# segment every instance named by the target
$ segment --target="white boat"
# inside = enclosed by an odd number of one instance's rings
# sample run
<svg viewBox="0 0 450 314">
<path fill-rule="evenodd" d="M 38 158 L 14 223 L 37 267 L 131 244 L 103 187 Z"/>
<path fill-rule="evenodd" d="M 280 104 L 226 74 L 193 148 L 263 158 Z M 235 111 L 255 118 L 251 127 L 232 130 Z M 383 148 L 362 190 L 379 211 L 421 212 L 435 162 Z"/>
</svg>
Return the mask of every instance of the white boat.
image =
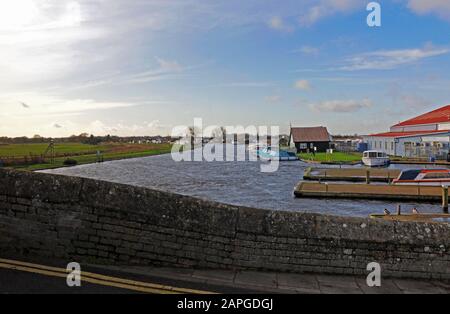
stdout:
<svg viewBox="0 0 450 314">
<path fill-rule="evenodd" d="M 372 167 L 380 167 L 387 166 L 390 164 L 390 160 L 386 153 L 385 152 L 377 151 L 371 150 L 373 151 L 365 151 L 363 154 L 362 162 L 367 166 Z"/>
<path fill-rule="evenodd" d="M 393 180 L 393 184 L 398 185 L 419 185 L 442 186 L 450 186 L 450 169 L 419 169 L 417 170 L 405 170 L 401 173 L 397 179 Z"/>
<path fill-rule="evenodd" d="M 262 148 L 261 148 L 257 150 L 257 155 L 259 159 L 270 161 L 270 160 L 287 161 L 294 161 L 298 160 L 298 159 L 297 155 L 293 152 L 287 151 L 286 150 L 274 149 L 270 146 Z"/>
</svg>

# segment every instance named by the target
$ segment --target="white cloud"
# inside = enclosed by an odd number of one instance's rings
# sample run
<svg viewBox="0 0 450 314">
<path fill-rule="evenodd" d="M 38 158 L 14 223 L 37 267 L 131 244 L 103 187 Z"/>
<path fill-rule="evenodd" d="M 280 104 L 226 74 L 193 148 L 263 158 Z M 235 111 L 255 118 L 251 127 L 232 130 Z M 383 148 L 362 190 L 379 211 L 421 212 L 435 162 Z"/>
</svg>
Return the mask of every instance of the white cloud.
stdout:
<svg viewBox="0 0 450 314">
<path fill-rule="evenodd" d="M 421 15 L 430 14 L 435 14 L 440 17 L 447 19 L 450 19 L 450 1 L 446 0 L 408 0 L 408 7 L 414 12 Z"/>
<path fill-rule="evenodd" d="M 323 19 L 326 17 L 341 13 L 346 13 L 351 12 L 359 8 L 364 11 L 366 4 L 367 6 L 367 1 L 363 0 L 318 0 L 316 4 L 308 8 L 305 13 L 300 15 L 299 20 L 300 25 L 305 26 L 310 26 Z"/>
<path fill-rule="evenodd" d="M 225 83 L 216 85 L 214 86 L 223 87 L 233 87 L 254 88 L 258 88 L 263 87 L 261 88 L 273 86 L 275 84 L 272 82 L 265 82 L 253 81 L 249 81 L 247 82 L 235 82 Z"/>
<path fill-rule="evenodd" d="M 143 83 L 158 80 L 165 79 L 169 77 L 173 77 L 175 75 L 179 74 L 185 70 L 186 68 L 182 66 L 176 61 L 172 60 L 168 60 L 157 57 L 156 56 L 156 60 L 158 64 L 157 68 L 139 73 L 124 76 L 123 79 L 119 79 L 119 82 L 134 83 Z"/>
<path fill-rule="evenodd" d="M 372 102 L 368 99 L 364 99 L 359 101 L 357 100 L 332 100 L 324 101 L 317 103 L 312 103 L 308 105 L 312 110 L 320 112 L 325 112 L 346 113 L 350 113 L 358 111 L 362 109 L 372 107 Z"/>
<path fill-rule="evenodd" d="M 299 52 L 308 55 L 315 55 L 319 54 L 320 49 L 316 47 L 310 46 L 304 45 L 306 46 L 302 46 L 301 48 L 294 51 L 292 52 L 296 53 Z"/>
<path fill-rule="evenodd" d="M 157 61 L 160 67 L 160 71 L 165 72 L 179 72 L 183 70 L 184 68 L 176 61 L 171 60 L 167 60 L 157 57 Z"/>
<path fill-rule="evenodd" d="M 307 91 L 311 89 L 311 85 L 309 81 L 307 80 L 299 80 L 295 82 L 294 86 L 295 88 L 300 90 Z"/>
<path fill-rule="evenodd" d="M 432 102 L 428 99 L 416 93 L 419 91 L 423 88 L 423 84 L 419 84 L 417 90 L 405 90 L 402 86 L 397 83 L 392 83 L 387 92 L 387 95 L 391 97 L 397 109 L 411 109 L 422 110 L 427 107 L 432 105 Z"/>
<path fill-rule="evenodd" d="M 340 68 L 343 70 L 353 71 L 358 70 L 381 70 L 392 69 L 402 65 L 414 63 L 424 59 L 447 54 L 450 52 L 450 49 L 433 47 L 430 43 L 423 48 L 392 50 L 383 50 L 359 55 L 348 59 L 347 62 L 349 64 Z"/>
<path fill-rule="evenodd" d="M 266 96 L 265 99 L 266 102 L 274 104 L 275 103 L 277 103 L 281 101 L 281 96 L 279 95 L 269 95 L 271 96 Z"/>
<path fill-rule="evenodd" d="M 0 95 L 0 107 L 7 109 L 2 112 L 2 116 L 15 117 L 28 116 L 33 117 L 53 115 L 79 114 L 87 111 L 100 110 L 105 110 L 117 108 L 125 108 L 145 104 L 146 102 L 139 103 L 131 102 L 116 102 L 100 101 L 92 99 L 67 99 L 53 95 L 46 95 L 35 93 L 20 93 L 16 94 Z"/>
<path fill-rule="evenodd" d="M 278 16 L 274 16 L 269 20 L 268 24 L 270 28 L 276 30 L 285 32 L 289 32 L 293 31 L 293 28 L 285 23 L 285 22 L 282 18 Z"/>
</svg>

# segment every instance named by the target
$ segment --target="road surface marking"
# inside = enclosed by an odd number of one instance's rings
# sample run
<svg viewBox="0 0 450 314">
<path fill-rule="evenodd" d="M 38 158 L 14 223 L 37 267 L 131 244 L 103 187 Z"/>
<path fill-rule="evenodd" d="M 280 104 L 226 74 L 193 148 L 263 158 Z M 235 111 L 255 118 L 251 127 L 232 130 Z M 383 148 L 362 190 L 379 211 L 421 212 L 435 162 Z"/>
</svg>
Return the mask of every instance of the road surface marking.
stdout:
<svg viewBox="0 0 450 314">
<path fill-rule="evenodd" d="M 181 288 L 164 285 L 126 279 L 87 272 L 82 271 L 81 274 L 82 281 L 88 282 L 96 284 L 121 288 L 146 293 L 169 294 L 212 294 L 212 292 L 192 289 Z M 40 274 L 50 276 L 66 278 L 70 271 L 66 270 L 67 269 L 18 261 L 0 258 L 0 268 L 16 270 Z"/>
</svg>

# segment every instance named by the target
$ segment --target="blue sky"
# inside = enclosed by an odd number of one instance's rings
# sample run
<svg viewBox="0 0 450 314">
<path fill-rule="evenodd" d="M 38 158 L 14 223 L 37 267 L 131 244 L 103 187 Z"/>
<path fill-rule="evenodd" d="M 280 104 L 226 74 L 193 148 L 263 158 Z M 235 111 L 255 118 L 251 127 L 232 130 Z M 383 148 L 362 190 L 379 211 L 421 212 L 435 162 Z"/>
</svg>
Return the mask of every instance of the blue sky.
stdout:
<svg viewBox="0 0 450 314">
<path fill-rule="evenodd" d="M 0 135 L 14 136 L 39 134 L 45 136 L 67 136 L 84 132 L 97 134 L 138 135 L 169 134 L 174 125 L 192 125 L 194 117 L 201 117 L 207 125 L 278 125 L 286 133 L 290 123 L 299 126 L 326 125 L 332 133 L 361 134 L 382 131 L 399 121 L 450 103 L 450 2 L 446 0 L 379 0 L 382 8 L 382 27 L 370 29 L 366 23 L 368 1 L 356 0 L 207 0 L 69 0 L 3 0 L 0 4 Z"/>
</svg>

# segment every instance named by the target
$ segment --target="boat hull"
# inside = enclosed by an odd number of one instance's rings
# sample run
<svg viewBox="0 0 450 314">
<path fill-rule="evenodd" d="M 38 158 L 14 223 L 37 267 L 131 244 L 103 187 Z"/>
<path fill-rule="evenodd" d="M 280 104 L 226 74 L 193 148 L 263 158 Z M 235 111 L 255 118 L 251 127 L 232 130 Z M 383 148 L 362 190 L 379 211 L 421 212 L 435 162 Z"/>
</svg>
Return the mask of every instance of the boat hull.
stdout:
<svg viewBox="0 0 450 314">
<path fill-rule="evenodd" d="M 362 161 L 364 165 L 371 167 L 382 167 L 389 166 L 390 162 L 389 158 L 363 158 Z"/>
<path fill-rule="evenodd" d="M 418 180 L 414 181 L 394 181 L 393 184 L 396 185 L 412 185 L 431 186 L 450 186 L 450 180 L 442 181 L 436 180 L 438 181 L 421 180 Z"/>
</svg>

